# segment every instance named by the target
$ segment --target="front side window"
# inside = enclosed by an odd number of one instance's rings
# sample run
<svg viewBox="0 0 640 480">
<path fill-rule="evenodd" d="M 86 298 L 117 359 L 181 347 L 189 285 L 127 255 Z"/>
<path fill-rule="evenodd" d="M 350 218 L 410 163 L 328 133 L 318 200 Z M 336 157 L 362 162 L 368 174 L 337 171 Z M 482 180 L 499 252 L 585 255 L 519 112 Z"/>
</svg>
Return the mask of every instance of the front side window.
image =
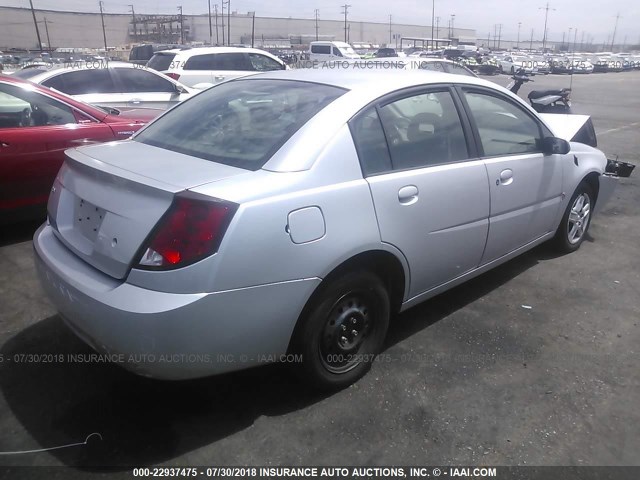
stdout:
<svg viewBox="0 0 640 480">
<path fill-rule="evenodd" d="M 333 49 L 333 55 L 341 57 L 343 56 L 341 52 L 338 48 L 334 46 Z"/>
<path fill-rule="evenodd" d="M 266 71 L 279 70 L 284 69 L 284 66 L 275 60 L 267 56 L 255 53 L 248 53 L 249 59 L 254 70 L 259 71 Z"/>
<path fill-rule="evenodd" d="M 463 128 L 455 105 L 449 91 L 439 91 L 404 98 L 388 104 L 380 108 L 380 116 L 389 146 L 394 170 L 400 170 L 424 167 L 463 160 L 469 157 Z"/>
<path fill-rule="evenodd" d="M 251 71 L 253 68 L 246 53 L 221 53 L 215 55 L 215 64 L 213 70 L 232 71 Z"/>
<path fill-rule="evenodd" d="M 77 122 L 71 108 L 53 99 L 28 89 L 12 85 L 0 84 L 0 128 L 9 128 L 64 125 Z"/>
<path fill-rule="evenodd" d="M 260 169 L 285 142 L 310 119 L 334 100 L 344 94 L 345 90 L 332 86 L 295 81 L 254 79 L 230 81 L 211 88 L 180 104 L 151 124 L 134 137 L 135 141 L 215 162 L 250 170 Z"/>
<path fill-rule="evenodd" d="M 331 46 L 327 45 L 312 45 L 311 48 L 311 52 L 315 54 L 331 54 Z"/>
<path fill-rule="evenodd" d="M 542 137 L 542 130 L 539 123 L 521 108 L 510 101 L 488 94 L 472 91 L 465 91 L 465 96 L 472 116 L 476 124 L 485 156 L 492 156 L 522 154 L 540 152 L 540 141 Z"/>
</svg>

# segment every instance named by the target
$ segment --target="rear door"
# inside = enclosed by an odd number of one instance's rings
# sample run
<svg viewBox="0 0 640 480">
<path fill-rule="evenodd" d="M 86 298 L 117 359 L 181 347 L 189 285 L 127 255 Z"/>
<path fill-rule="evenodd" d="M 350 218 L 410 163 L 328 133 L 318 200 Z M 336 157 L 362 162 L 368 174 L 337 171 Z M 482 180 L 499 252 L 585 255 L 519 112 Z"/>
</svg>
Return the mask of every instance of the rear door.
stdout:
<svg viewBox="0 0 640 480">
<path fill-rule="evenodd" d="M 411 272 L 410 297 L 414 297 L 476 268 L 481 260 L 487 237 L 489 209 L 489 189 L 486 169 L 483 161 L 477 158 L 473 143 L 465 134 L 466 119 L 460 116 L 460 105 L 447 86 L 415 90 L 397 97 L 388 98 L 362 112 L 350 123 L 364 175 L 369 183 L 374 203 L 382 241 L 396 246 L 406 256 Z"/>
<path fill-rule="evenodd" d="M 540 148 L 542 137 L 552 135 L 537 118 L 514 100 L 493 90 L 466 87 L 461 90 L 466 106 L 473 121 L 474 129 L 487 169 L 491 194 L 491 209 L 489 233 L 483 264 L 496 259 L 554 230 L 562 193 L 562 169 L 559 155 L 543 155 Z"/>
</svg>

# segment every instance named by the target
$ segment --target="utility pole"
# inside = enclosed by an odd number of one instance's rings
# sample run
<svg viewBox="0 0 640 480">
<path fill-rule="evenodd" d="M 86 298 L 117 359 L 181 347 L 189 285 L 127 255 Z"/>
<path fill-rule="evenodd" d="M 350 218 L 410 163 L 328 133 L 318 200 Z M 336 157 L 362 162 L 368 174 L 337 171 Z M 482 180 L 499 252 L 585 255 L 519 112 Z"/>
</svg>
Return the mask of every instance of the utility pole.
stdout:
<svg viewBox="0 0 640 480">
<path fill-rule="evenodd" d="M 438 16 L 436 16 L 436 39 L 440 39 L 439 28 L 440 17 Z"/>
<path fill-rule="evenodd" d="M 348 9 L 353 5 L 346 4 L 342 6 L 344 17 L 344 40 L 346 44 L 348 42 L 347 23 Z"/>
<path fill-rule="evenodd" d="M 319 9 L 315 9 L 314 13 L 315 15 L 315 39 L 317 42 L 319 37 L 318 34 L 319 28 L 318 24 L 319 14 Z"/>
<path fill-rule="evenodd" d="M 389 18 L 389 46 L 391 45 L 392 41 L 392 16 L 390 13 Z"/>
<path fill-rule="evenodd" d="M 543 35 L 543 53 L 545 49 L 546 48 L 547 32 L 547 26 L 548 16 L 549 10 L 555 11 L 555 9 L 549 7 L 549 3 L 547 3 L 545 7 L 540 7 L 539 10 L 541 9 L 545 10 L 545 19 Z"/>
<path fill-rule="evenodd" d="M 105 52 L 105 57 L 108 63 L 108 54 L 107 43 L 105 25 L 104 21 L 103 8 L 103 1 L 101 0 L 99 2 L 100 12 L 102 27 L 104 44 Z"/>
<path fill-rule="evenodd" d="M 502 24 L 498 24 L 498 50 L 500 49 L 501 35 L 501 30 L 503 25 Z"/>
<path fill-rule="evenodd" d="M 451 14 L 451 33 L 450 37 L 452 40 L 455 34 L 454 27 L 455 14 Z"/>
<path fill-rule="evenodd" d="M 216 44 L 218 47 L 219 43 L 219 39 L 218 20 L 218 5 L 214 3 L 215 28 L 216 26 Z"/>
<path fill-rule="evenodd" d="M 208 0 L 208 17 L 210 40 L 209 45 L 212 45 L 212 41 L 213 35 L 212 28 L 211 9 L 211 0 Z"/>
<path fill-rule="evenodd" d="M 616 18 L 613 34 L 611 41 L 611 51 L 613 52 L 614 47 L 615 37 L 617 30 L 618 21 L 620 17 L 620 14 L 618 13 L 615 18 Z"/>
<path fill-rule="evenodd" d="M 434 29 L 435 9 L 435 0 L 432 0 L 432 10 L 431 29 L 432 49 L 433 50 L 435 49 L 433 44 L 434 42 Z"/>
<path fill-rule="evenodd" d="M 133 26 L 134 40 L 137 35 L 137 27 L 135 14 L 134 5 L 132 4 L 127 5 L 130 7 L 131 7 L 132 19 Z"/>
<path fill-rule="evenodd" d="M 517 45 L 516 45 L 519 50 L 520 33 L 522 23 L 520 22 L 518 22 L 518 28 L 517 41 Z"/>
<path fill-rule="evenodd" d="M 583 48 L 585 34 L 585 30 L 584 32 L 583 30 L 581 38 L 580 50 L 583 51 L 584 46 Z"/>
<path fill-rule="evenodd" d="M 530 51 L 533 51 L 532 46 L 533 39 L 534 33 L 534 29 L 531 30 L 530 45 Z"/>
<path fill-rule="evenodd" d="M 44 22 L 47 40 L 47 46 L 50 53 L 52 50 L 52 48 L 50 40 L 48 28 L 48 24 L 46 16 L 44 18 Z"/>
<path fill-rule="evenodd" d="M 232 0 L 227 0 L 227 21 L 228 19 L 227 26 L 227 40 L 230 47 L 231 45 L 231 29 L 230 31 L 231 23 L 231 10 L 230 1 Z"/>
<path fill-rule="evenodd" d="M 254 46 L 255 28 L 255 11 L 253 11 L 252 14 L 252 27 L 251 44 L 252 49 Z"/>
<path fill-rule="evenodd" d="M 29 0 L 34 23 L 36 31 L 40 52 L 42 53 L 42 44 L 40 35 L 38 25 L 36 18 L 35 12 L 32 0 Z"/>
<path fill-rule="evenodd" d="M 221 20 L 222 26 L 221 24 L 222 34 L 222 46 L 226 45 L 225 40 L 225 11 L 224 9 L 225 5 L 225 1 L 223 0 L 221 2 Z"/>
<path fill-rule="evenodd" d="M 180 24 L 180 42 L 183 46 L 184 45 L 184 41 L 183 16 L 183 8 L 182 6 L 178 6 L 177 8 L 179 12 Z"/>
</svg>

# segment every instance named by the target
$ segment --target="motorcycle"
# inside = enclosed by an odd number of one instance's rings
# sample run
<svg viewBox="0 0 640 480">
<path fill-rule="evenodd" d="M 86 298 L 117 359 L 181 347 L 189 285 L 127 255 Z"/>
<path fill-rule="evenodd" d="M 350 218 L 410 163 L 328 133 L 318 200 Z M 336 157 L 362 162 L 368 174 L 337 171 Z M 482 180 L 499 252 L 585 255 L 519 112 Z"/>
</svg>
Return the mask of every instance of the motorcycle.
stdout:
<svg viewBox="0 0 640 480">
<path fill-rule="evenodd" d="M 542 90 L 532 91 L 528 94 L 528 98 L 531 105 L 538 113 L 571 113 L 570 109 L 571 105 L 570 98 L 571 88 L 564 88 L 555 90 Z M 525 71 L 524 69 L 520 69 L 511 77 L 512 81 L 505 87 L 516 95 L 520 88 L 525 82 L 534 82 Z"/>
</svg>

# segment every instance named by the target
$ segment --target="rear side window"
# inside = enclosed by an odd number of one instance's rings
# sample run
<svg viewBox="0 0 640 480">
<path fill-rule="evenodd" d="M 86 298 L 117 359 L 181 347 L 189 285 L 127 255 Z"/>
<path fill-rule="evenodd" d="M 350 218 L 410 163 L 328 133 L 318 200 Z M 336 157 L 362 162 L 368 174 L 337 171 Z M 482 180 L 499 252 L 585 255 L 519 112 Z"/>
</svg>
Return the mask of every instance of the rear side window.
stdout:
<svg viewBox="0 0 640 480">
<path fill-rule="evenodd" d="M 311 48 L 311 52 L 317 54 L 331 54 L 331 46 L 329 45 L 312 45 Z"/>
<path fill-rule="evenodd" d="M 157 71 L 165 71 L 169 69 L 172 62 L 176 55 L 172 53 L 172 54 L 155 53 L 147 63 L 146 66 L 153 69 Z"/>
<path fill-rule="evenodd" d="M 95 93 L 113 93 L 118 92 L 108 69 L 93 69 L 91 70 L 81 70 L 64 73 L 51 78 L 41 83 L 48 87 L 54 88 L 70 95 L 79 95 Z"/>
<path fill-rule="evenodd" d="M 350 127 L 360 162 L 363 174 L 365 177 L 390 171 L 392 167 L 386 140 L 378 114 L 375 107 L 370 107 L 368 110 L 360 114 L 350 122 Z"/>
<path fill-rule="evenodd" d="M 152 57 L 153 53 L 153 45 L 143 45 L 139 46 L 133 47 L 130 53 L 129 60 L 148 60 Z"/>
<path fill-rule="evenodd" d="M 332 86 L 297 81 L 252 79 L 230 81 L 211 88 L 180 104 L 154 122 L 134 137 L 135 141 L 215 162 L 250 170 L 259 170 L 284 143 L 310 119 L 334 100 L 344 94 L 345 90 Z"/>
<path fill-rule="evenodd" d="M 131 93 L 144 92 L 160 92 L 175 93 L 176 89 L 170 81 L 157 74 L 142 69 L 132 68 L 116 68 L 113 73 L 118 77 L 121 84 L 121 92 Z"/>
<path fill-rule="evenodd" d="M 200 55 L 196 55 L 192 56 L 185 62 L 184 66 L 184 70 L 194 70 L 207 71 L 214 70 L 216 54 L 204 54 Z"/>
</svg>

